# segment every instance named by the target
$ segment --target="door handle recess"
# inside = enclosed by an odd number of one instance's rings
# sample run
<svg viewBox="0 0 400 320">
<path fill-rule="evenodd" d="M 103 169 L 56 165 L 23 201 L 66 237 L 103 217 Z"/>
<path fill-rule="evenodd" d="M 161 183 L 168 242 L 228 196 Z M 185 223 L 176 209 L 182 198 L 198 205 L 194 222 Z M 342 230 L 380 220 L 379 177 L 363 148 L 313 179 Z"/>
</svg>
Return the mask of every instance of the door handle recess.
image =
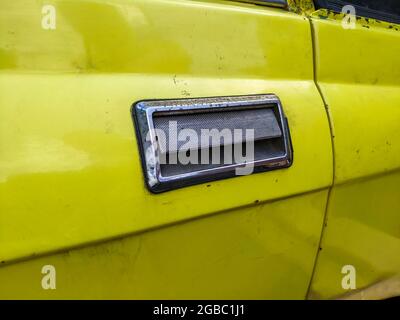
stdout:
<svg viewBox="0 0 400 320">
<path fill-rule="evenodd" d="M 132 109 L 146 183 L 150 191 L 157 193 L 190 185 L 246 174 L 261 172 L 279 168 L 289 167 L 293 160 L 293 155 L 288 124 L 278 97 L 272 94 L 203 98 L 167 100 L 147 100 L 136 102 Z"/>
</svg>

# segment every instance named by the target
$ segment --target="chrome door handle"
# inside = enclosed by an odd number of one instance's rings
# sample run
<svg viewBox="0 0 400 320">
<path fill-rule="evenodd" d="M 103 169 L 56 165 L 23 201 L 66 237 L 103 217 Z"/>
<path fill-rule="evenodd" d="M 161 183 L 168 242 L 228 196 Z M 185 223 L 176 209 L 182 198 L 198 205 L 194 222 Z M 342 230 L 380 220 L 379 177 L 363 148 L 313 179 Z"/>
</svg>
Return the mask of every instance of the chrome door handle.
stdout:
<svg viewBox="0 0 400 320">
<path fill-rule="evenodd" d="M 259 172 L 280 168 L 289 167 L 292 162 L 292 148 L 287 120 L 284 115 L 280 100 L 274 94 L 258 95 L 166 100 L 149 100 L 136 102 L 132 109 L 133 116 L 135 123 L 145 177 L 148 188 L 153 192 L 161 192 L 185 186 L 234 176 Z M 243 155 L 243 151 L 250 151 L 252 143 L 252 155 Z M 246 174 L 246 169 L 252 170 Z"/>
</svg>

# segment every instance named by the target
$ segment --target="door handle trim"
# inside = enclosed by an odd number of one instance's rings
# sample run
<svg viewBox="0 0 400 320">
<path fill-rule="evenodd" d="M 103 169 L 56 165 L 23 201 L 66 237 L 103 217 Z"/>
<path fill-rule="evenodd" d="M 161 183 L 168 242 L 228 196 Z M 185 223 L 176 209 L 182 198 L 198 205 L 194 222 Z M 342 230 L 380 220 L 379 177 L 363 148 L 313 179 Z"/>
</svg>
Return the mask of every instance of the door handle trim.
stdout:
<svg viewBox="0 0 400 320">
<path fill-rule="evenodd" d="M 169 176 L 163 175 L 160 162 L 154 123 L 154 114 L 163 115 L 189 114 L 195 112 L 205 112 L 251 110 L 258 108 L 272 108 L 275 114 L 282 133 L 281 137 L 283 144 L 282 153 L 276 156 L 272 156 L 264 159 L 256 159 L 248 164 L 254 165 L 254 173 L 289 167 L 293 161 L 293 154 L 288 123 L 283 111 L 279 98 L 273 94 L 201 98 L 156 100 L 144 100 L 134 103 L 132 107 L 132 114 L 135 124 L 146 184 L 150 191 L 156 193 L 162 192 L 194 184 L 227 178 L 235 176 L 235 169 L 243 165 L 243 163 L 236 163 L 215 167 Z"/>
</svg>

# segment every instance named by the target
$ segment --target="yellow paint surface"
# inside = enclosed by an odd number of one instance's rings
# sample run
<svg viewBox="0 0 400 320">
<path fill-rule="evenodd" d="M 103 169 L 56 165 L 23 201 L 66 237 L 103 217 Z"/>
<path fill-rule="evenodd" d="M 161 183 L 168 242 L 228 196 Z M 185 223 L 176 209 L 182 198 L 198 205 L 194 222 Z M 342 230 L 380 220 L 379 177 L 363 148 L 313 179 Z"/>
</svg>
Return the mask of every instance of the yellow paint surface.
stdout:
<svg viewBox="0 0 400 320">
<path fill-rule="evenodd" d="M 400 32 L 380 26 L 375 22 L 365 27 L 365 22 L 358 20 L 355 29 L 343 29 L 339 19 L 313 17 L 312 22 L 315 36 L 316 76 L 329 112 L 334 135 L 335 177 L 335 186 L 330 195 L 327 218 L 327 226 L 324 231 L 319 255 L 310 294 L 310 298 L 325 298 L 349 293 L 341 287 L 342 274 L 341 270 L 344 265 L 353 265 L 357 270 L 357 289 L 369 286 L 379 281 L 400 274 L 400 179 L 400 39 Z"/>
<path fill-rule="evenodd" d="M 328 121 L 321 98 L 313 80 L 313 62 L 310 24 L 305 18 L 283 10 L 223 1 L 194 1 L 172 0 L 137 1 L 63 0 L 45 2 L 57 8 L 57 30 L 42 30 L 41 25 L 41 1 L 1 1 L 0 20 L 0 261 L 0 296 L 5 297 L 48 297 L 49 293 L 37 288 L 36 268 L 48 258 L 25 262 L 19 260 L 90 244 L 94 247 L 55 256 L 49 259 L 61 269 L 56 297 L 105 297 L 108 291 L 111 297 L 205 297 L 211 279 L 221 278 L 221 286 L 214 285 L 215 297 L 282 297 L 290 285 L 292 298 L 304 298 L 311 276 L 326 205 L 326 190 L 331 186 L 333 174 L 331 141 Z M 133 102 L 145 99 L 216 96 L 273 92 L 280 98 L 289 122 L 294 150 L 294 162 L 291 168 L 194 186 L 158 195 L 150 194 L 145 188 L 130 109 Z M 130 235 L 199 217 L 205 219 L 145 234 L 148 246 L 135 265 L 140 236 Z M 98 242 L 125 236 L 129 238 L 96 247 Z M 199 261 L 208 261 L 206 267 L 200 266 Z M 92 291 L 79 290 L 92 285 Z M 273 205 L 265 203 L 282 198 Z M 178 281 L 176 288 L 171 287 L 174 280 Z M 256 203 L 255 209 L 244 209 Z M 263 228 L 257 236 L 258 225 Z M 63 277 L 69 269 L 71 274 Z"/>
<path fill-rule="evenodd" d="M 319 240 L 319 233 L 322 221 L 321 211 L 325 208 L 327 190 L 316 193 L 228 212 L 205 218 L 85 248 L 68 251 L 64 253 L 39 258 L 0 268 L 0 299 L 20 298 L 79 299 L 177 299 L 304 299 Z M 41 271 L 44 265 L 53 265 L 56 270 L 56 290 L 43 290 L 41 284 L 43 275 Z M 300 207 L 308 210 L 299 210 Z"/>
</svg>

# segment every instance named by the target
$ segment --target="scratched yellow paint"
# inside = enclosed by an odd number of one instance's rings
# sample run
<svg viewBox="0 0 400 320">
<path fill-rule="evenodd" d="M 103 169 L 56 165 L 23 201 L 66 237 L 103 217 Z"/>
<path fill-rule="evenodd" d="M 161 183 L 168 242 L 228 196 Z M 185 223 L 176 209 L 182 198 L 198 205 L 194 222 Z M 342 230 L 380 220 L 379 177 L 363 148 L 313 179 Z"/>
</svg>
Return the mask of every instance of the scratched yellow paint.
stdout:
<svg viewBox="0 0 400 320">
<path fill-rule="evenodd" d="M 360 289 L 400 274 L 400 215 L 400 177 L 399 172 L 400 164 L 400 33 L 394 25 L 363 18 L 358 18 L 354 29 L 342 29 L 340 15 L 321 15 L 317 12 L 311 16 L 315 41 L 316 80 L 327 105 L 333 133 L 335 165 L 334 173 L 335 185 L 330 195 L 327 217 L 327 226 L 324 231 L 309 298 L 325 298 L 349 293 L 340 286 L 343 275 L 340 271 L 344 265 L 353 265 L 357 272 L 357 288 Z M 389 289 L 388 294 L 393 294 Z"/>
<path fill-rule="evenodd" d="M 106 299 L 252 299 L 304 299 L 305 293 L 319 240 L 319 234 L 315 231 L 320 229 L 322 216 L 320 212 L 326 205 L 327 190 L 262 205 L 256 205 L 243 209 L 239 209 L 201 219 L 100 244 L 13 264 L 0 268 L 0 299 L 18 298 L 79 299 L 101 298 Z M 56 290 L 43 290 L 41 284 L 43 275 L 41 271 L 44 265 L 53 265 L 56 270 Z M 299 210 L 300 207 L 308 210 Z"/>
<path fill-rule="evenodd" d="M 400 31 L 400 26 L 399 24 L 383 21 L 371 18 L 368 18 L 360 16 L 356 16 L 356 25 L 364 28 L 375 27 L 387 29 L 390 29 L 394 31 Z M 335 20 L 341 22 L 347 15 L 343 13 L 340 13 L 325 9 L 319 9 L 310 13 L 309 16 L 312 17 L 322 19 Z"/>
<path fill-rule="evenodd" d="M 342 21 L 346 17 L 346 13 L 336 12 L 330 10 L 322 8 L 318 9 L 315 8 L 313 0 L 287 0 L 288 9 L 293 12 L 305 15 L 309 17 L 313 17 L 323 19 Z M 356 24 L 364 27 L 365 28 L 369 28 L 370 26 L 391 29 L 398 31 L 400 30 L 400 25 L 398 24 L 360 16 L 356 16 Z"/>
<path fill-rule="evenodd" d="M 307 15 L 315 11 L 315 7 L 313 1 L 311 0 L 287 0 L 287 5 L 289 10 L 296 13 L 300 14 Z"/>
<path fill-rule="evenodd" d="M 310 25 L 305 18 L 284 10 L 226 1 L 143 0 L 137 1 L 65 0 L 49 1 L 7 0 L 0 3 L 0 168 L 0 297 L 50 297 L 54 293 L 58 298 L 77 297 L 118 297 L 131 298 L 206 297 L 207 292 L 217 297 L 281 297 L 285 288 L 291 287 L 291 297 L 304 299 L 311 276 L 324 214 L 328 189 L 332 183 L 333 173 L 330 131 L 323 103 L 313 80 L 313 61 Z M 142 99 L 220 96 L 259 93 L 273 93 L 279 96 L 288 119 L 294 148 L 294 166 L 286 169 L 194 186 L 158 195 L 151 194 L 145 187 L 130 109 L 134 102 Z M 38 289 L 38 266 L 49 261 L 59 267 L 57 291 L 52 293 Z M 58 12 L 56 30 L 41 29 L 41 4 L 53 4 Z M 154 228 L 163 230 L 146 233 L 143 253 L 135 266 L 135 254 L 142 236 L 131 236 Z M 69 253 L 38 259 L 34 257 L 67 250 Z M 171 226 L 195 218 L 200 220 L 176 227 Z M 206 285 L 219 276 L 223 277 L 214 283 L 212 292 Z M 98 244 L 116 238 L 121 239 L 105 245 Z M 78 283 L 87 275 L 88 282 Z"/>
<path fill-rule="evenodd" d="M 327 200 L 327 189 L 336 183 L 330 194 L 327 219 L 308 298 L 327 298 L 346 293 L 341 287 L 341 266 L 353 263 L 358 272 L 357 285 L 361 288 L 399 273 L 400 262 L 396 254 L 400 250 L 399 233 L 399 107 L 399 25 L 357 17 L 356 29 L 344 31 L 341 27 L 342 14 L 315 9 L 311 1 L 289 0 L 289 10 L 256 6 L 246 3 L 211 0 L 198 1 L 168 0 L 141 1 L 63 0 L 44 1 L 8 0 L 0 3 L 0 227 L 0 298 L 305 298 L 311 278 Z M 293 167 L 287 169 L 195 186 L 155 196 L 149 193 L 144 185 L 130 111 L 131 104 L 140 99 L 191 97 L 275 92 L 280 98 L 289 121 L 295 154 Z M 57 291 L 43 291 L 40 285 L 43 264 L 54 264 L 57 269 Z M 57 30 L 42 30 L 41 9 L 44 4 L 54 5 L 57 10 Z M 334 147 L 333 155 L 327 114 L 314 81 L 318 84 L 327 106 Z M 314 38 L 314 58 L 311 34 Z"/>
</svg>

